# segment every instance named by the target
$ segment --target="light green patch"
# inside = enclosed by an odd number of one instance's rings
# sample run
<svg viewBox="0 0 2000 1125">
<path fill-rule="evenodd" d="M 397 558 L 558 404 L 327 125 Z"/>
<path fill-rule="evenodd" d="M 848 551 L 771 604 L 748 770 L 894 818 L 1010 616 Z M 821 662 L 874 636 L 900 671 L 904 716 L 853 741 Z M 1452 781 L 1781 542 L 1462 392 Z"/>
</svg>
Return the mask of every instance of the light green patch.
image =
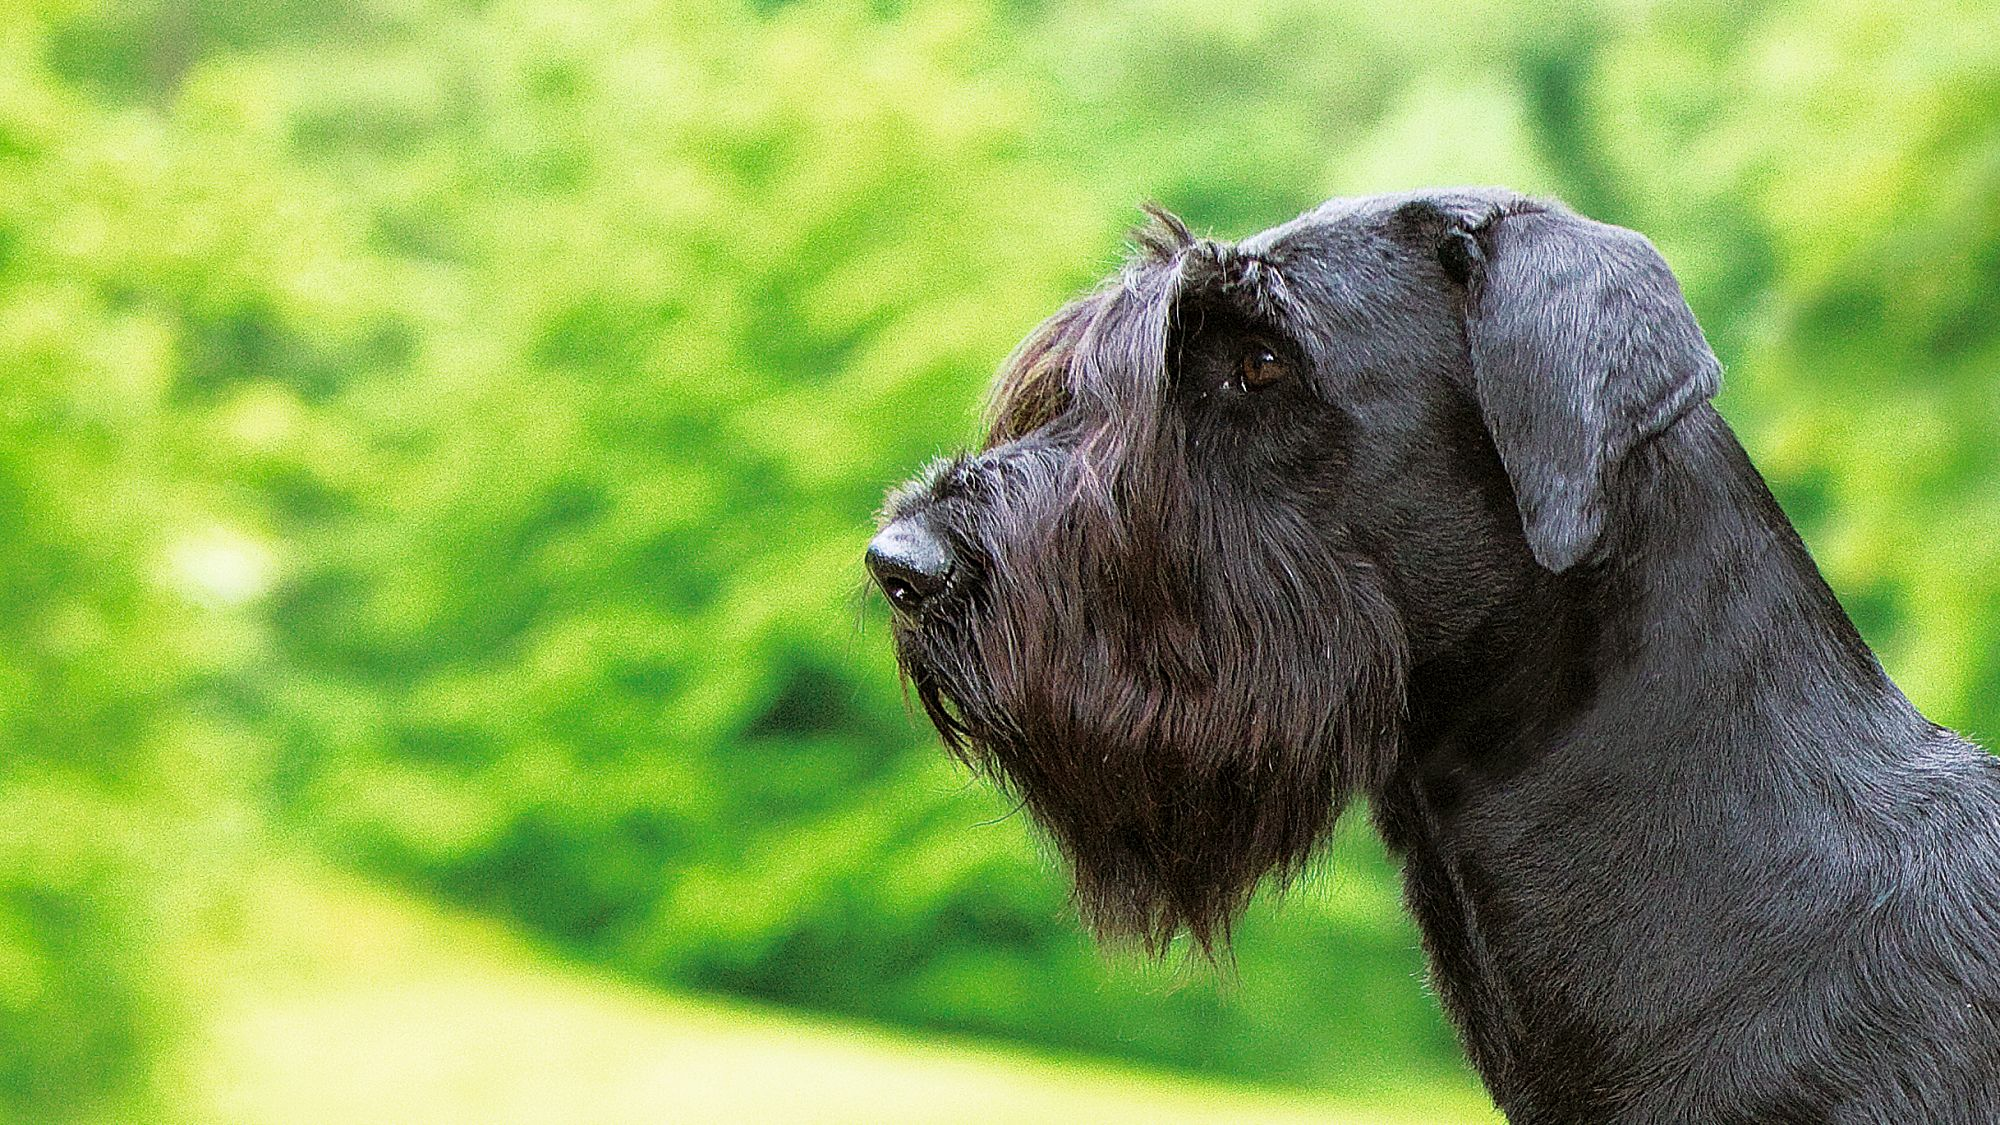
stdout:
<svg viewBox="0 0 2000 1125">
<path fill-rule="evenodd" d="M 202 1046 L 187 1070 L 189 1098 L 202 1120 L 224 1125 L 655 1125 L 665 1122 L 992 1122 L 1436 1123 L 1494 1121 L 1475 1092 L 1415 1089 L 1394 1105 L 1369 1106 L 1276 1094 L 1013 1050 L 942 1036 L 922 1036 L 808 1020 L 739 1004 L 671 997 L 569 966 L 491 926 L 323 871 L 277 866 L 245 898 L 238 940 L 201 970 L 219 983 Z"/>
</svg>

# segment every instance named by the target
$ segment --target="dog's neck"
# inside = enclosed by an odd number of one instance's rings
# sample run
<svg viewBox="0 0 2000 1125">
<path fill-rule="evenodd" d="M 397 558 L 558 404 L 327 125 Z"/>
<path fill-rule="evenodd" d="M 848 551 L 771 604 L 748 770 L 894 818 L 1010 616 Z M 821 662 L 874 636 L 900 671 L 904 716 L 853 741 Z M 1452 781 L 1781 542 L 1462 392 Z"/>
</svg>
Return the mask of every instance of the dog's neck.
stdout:
<svg viewBox="0 0 2000 1125">
<path fill-rule="evenodd" d="M 1402 767 L 1374 803 L 1384 840 L 1405 856 L 1409 902 L 1425 932 L 1440 994 L 1495 1095 L 1528 1106 L 1538 1065 L 1591 1058 L 1601 1043 L 1644 1043 L 1661 1017 L 1709 998 L 1677 994 L 1676 962 L 1749 956 L 1757 946 L 1714 932 L 1737 896 L 1772 873 L 1742 870 L 1741 855 L 1799 857 L 1840 838 L 1856 787 L 1891 778 L 1944 737 L 1919 716 L 1878 667 L 1728 427 L 1705 405 L 1638 453 L 1628 477 L 1643 482 L 1612 517 L 1613 538 L 1601 563 L 1534 580 L 1533 593 L 1459 646 L 1413 669 Z M 1626 897 L 1635 885 L 1674 890 L 1644 901 Z M 1655 880 L 1618 879 L 1635 867 L 1660 873 Z M 1605 1057 L 1606 1075 L 1640 1063 Z"/>
<path fill-rule="evenodd" d="M 1644 746 L 1659 760 L 1700 747 L 1753 763 L 1781 753 L 1863 754 L 1929 729 L 1879 666 L 1813 563 L 1803 543 L 1718 413 L 1704 405 L 1636 454 L 1623 476 L 1636 482 L 1613 515 L 1603 558 L 1558 576 L 1538 571 L 1526 588 L 1453 649 L 1419 661 L 1411 676 L 1406 761 L 1434 780 L 1448 772 L 1467 782 L 1502 783 L 1511 772 L 1537 765 L 1549 750 L 1585 732 L 1605 740 L 1605 758 L 1627 758 Z M 1737 730 L 1748 740 L 1766 723 L 1783 725 L 1789 737 L 1758 747 L 1731 745 L 1715 735 Z M 1591 720 L 1609 705 L 1624 721 L 1618 731 L 1589 731 Z M 1829 725 L 1822 740 L 1796 737 L 1801 723 Z M 1705 737 L 1676 740 L 1698 729 Z"/>
<path fill-rule="evenodd" d="M 1603 607 L 1600 620 L 1622 622 L 1623 633 L 1600 636 L 1604 664 L 1643 670 L 1652 693 L 1671 689 L 1698 712 L 1741 715 L 1753 704 L 1787 725 L 1821 716 L 1859 722 L 1867 729 L 1842 732 L 1842 748 L 1854 750 L 1884 738 L 1896 742 L 1916 732 L 1922 721 L 1887 676 L 1824 580 L 1799 536 L 1733 434 L 1712 407 L 1704 405 L 1637 455 L 1626 475 L 1633 479 L 1605 566 L 1578 577 L 1582 596 Z M 1716 690 L 1736 682 L 1755 689 L 1732 699 Z M 1787 738 L 1784 743 L 1814 749 L 1812 741 Z"/>
</svg>

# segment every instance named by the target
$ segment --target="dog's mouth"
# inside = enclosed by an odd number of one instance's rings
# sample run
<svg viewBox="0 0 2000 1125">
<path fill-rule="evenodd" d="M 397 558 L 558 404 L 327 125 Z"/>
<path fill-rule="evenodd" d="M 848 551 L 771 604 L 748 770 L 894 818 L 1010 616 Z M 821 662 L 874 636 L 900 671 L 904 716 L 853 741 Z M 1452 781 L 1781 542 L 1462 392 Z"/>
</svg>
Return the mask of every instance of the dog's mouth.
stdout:
<svg viewBox="0 0 2000 1125">
<path fill-rule="evenodd" d="M 890 628 L 899 672 L 908 692 L 953 755 L 977 766 L 974 748 L 989 741 L 990 722 L 981 720 L 987 710 L 976 702 L 986 697 L 977 680 L 980 667 L 975 645 L 968 643 L 966 614 L 962 590 L 951 585 L 913 610 L 897 609 Z"/>
<path fill-rule="evenodd" d="M 905 666 L 905 676 L 920 707 L 950 753 L 965 762 L 983 770 L 986 764 L 975 749 L 986 742 L 967 721 L 965 708 L 954 694 L 927 668 Z"/>
</svg>

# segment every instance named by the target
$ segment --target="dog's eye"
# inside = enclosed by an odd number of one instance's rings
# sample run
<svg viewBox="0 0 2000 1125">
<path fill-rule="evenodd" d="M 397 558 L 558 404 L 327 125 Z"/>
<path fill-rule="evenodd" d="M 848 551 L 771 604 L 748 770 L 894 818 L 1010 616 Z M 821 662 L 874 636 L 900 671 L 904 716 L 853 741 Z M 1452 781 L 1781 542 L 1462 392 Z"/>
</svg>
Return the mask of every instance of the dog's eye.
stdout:
<svg viewBox="0 0 2000 1125">
<path fill-rule="evenodd" d="M 1258 390 L 1280 381 L 1289 374 L 1289 367 L 1271 348 L 1261 345 L 1254 345 L 1242 355 L 1239 363 L 1238 378 L 1242 387 L 1247 390 Z"/>
</svg>

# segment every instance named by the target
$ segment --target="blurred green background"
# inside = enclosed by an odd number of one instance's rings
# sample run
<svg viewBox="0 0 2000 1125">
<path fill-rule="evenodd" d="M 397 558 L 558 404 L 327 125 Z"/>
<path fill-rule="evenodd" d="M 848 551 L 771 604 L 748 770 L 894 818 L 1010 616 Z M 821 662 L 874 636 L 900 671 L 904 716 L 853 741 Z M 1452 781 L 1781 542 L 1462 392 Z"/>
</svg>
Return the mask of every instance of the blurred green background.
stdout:
<svg viewBox="0 0 2000 1125">
<path fill-rule="evenodd" d="M 1389 863 L 1355 823 L 1322 877 L 1251 914 L 1233 978 L 1099 955 L 1081 938 L 1024 818 L 950 766 L 905 709 L 858 559 L 883 488 L 973 434 L 976 397 L 995 363 L 1043 314 L 1116 263 L 1137 202 L 1153 197 L 1221 236 L 1247 234 L 1333 196 L 1442 183 L 1508 183 L 1649 233 L 1674 265 L 1729 374 L 1722 404 L 1890 672 L 1931 716 L 1989 741 L 2000 732 L 2000 17 L 1992 3 L 1211 3 L 469 0 L 12 0 L 0 26 L 0 1122 L 573 1121 L 991 1117 L 1191 1119 L 1467 1119 L 1481 1104 L 1427 993 Z"/>
</svg>

